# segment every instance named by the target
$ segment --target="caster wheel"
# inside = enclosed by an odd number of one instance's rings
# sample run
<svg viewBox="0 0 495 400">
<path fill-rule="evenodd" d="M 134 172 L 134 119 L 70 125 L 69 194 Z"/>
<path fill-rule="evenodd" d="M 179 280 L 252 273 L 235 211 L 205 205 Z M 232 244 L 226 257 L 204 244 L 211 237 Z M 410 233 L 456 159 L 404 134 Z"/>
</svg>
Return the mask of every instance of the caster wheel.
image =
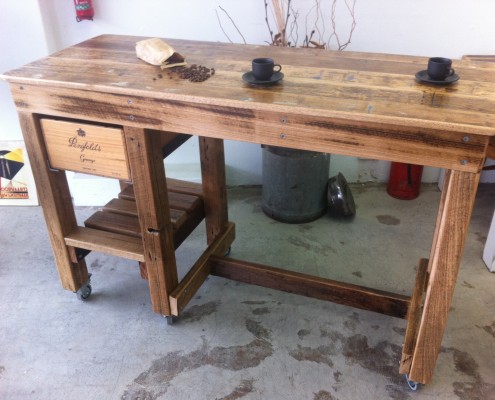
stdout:
<svg viewBox="0 0 495 400">
<path fill-rule="evenodd" d="M 88 283 L 84 285 L 76 292 L 76 294 L 79 300 L 84 301 L 86 301 L 90 296 L 92 292 L 92 288 L 90 284 Z"/>
<path fill-rule="evenodd" d="M 411 390 L 415 391 L 419 389 L 420 384 L 417 382 L 413 381 L 409 379 L 409 375 L 407 374 L 405 375 L 406 381 Z"/>
<path fill-rule="evenodd" d="M 167 320 L 167 325 L 174 325 L 175 322 L 177 322 L 178 318 L 177 316 L 165 316 Z"/>
</svg>

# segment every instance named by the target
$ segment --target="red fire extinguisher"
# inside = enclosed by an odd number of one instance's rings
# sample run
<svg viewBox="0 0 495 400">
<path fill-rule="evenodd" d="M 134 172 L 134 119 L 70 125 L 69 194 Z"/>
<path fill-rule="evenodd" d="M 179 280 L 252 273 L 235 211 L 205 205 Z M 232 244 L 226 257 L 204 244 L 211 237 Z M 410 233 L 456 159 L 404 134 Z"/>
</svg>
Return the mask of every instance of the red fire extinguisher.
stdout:
<svg viewBox="0 0 495 400">
<path fill-rule="evenodd" d="M 94 15 L 94 11 L 92 3 L 92 0 L 74 0 L 75 7 L 76 11 L 76 18 L 77 22 L 79 22 L 83 20 L 93 20 Z"/>
<path fill-rule="evenodd" d="M 423 166 L 396 162 L 392 162 L 391 166 L 389 179 L 387 187 L 387 191 L 390 196 L 400 199 L 407 200 L 414 199 L 419 196 L 423 170 Z"/>
</svg>

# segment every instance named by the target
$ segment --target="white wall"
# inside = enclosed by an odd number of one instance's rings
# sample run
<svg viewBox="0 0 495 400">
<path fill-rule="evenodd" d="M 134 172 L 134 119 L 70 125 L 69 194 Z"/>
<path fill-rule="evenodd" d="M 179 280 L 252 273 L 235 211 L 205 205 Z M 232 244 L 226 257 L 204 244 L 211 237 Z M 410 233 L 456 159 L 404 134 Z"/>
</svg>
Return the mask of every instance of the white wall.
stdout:
<svg viewBox="0 0 495 400">
<path fill-rule="evenodd" d="M 110 33 L 217 41 L 228 41 L 219 26 L 215 10 L 219 12 L 223 26 L 233 41 L 241 42 L 241 38 L 218 7 L 226 9 L 234 20 L 248 42 L 261 44 L 269 39 L 264 19 L 264 0 L 239 1 L 235 0 L 138 0 L 94 0 L 95 20 L 76 23 L 74 7 L 72 1 L 48 0 L 30 0 L 14 1 L 0 0 L 2 11 L 0 18 L 1 55 L 0 70 L 4 71 L 99 34 Z M 495 13 L 495 0 L 476 0 L 469 2 L 465 0 L 356 0 L 355 13 L 357 24 L 349 50 L 430 56 L 437 55 L 458 58 L 465 54 L 495 54 L 495 25 L 492 20 Z M 232 185 L 261 183 L 261 152 L 259 146 L 234 142 L 226 142 L 227 182 Z M 389 163 L 336 156 L 331 157 L 331 175 L 341 170 L 349 181 L 387 181 Z M 193 139 L 167 161 L 167 173 L 198 181 L 197 142 Z M 13 106 L 5 84 L 0 85 L 0 138 L 17 139 L 21 138 Z M 349 25 L 349 16 L 343 0 L 339 0 L 337 20 L 340 37 L 346 36 Z M 105 201 L 95 193 L 94 197 L 88 195 L 87 189 L 75 193 L 77 204 L 88 204 Z M 314 2 L 310 0 L 295 0 L 296 8 L 300 11 L 299 26 L 303 29 L 305 16 Z M 331 0 L 321 0 L 322 10 L 326 13 L 325 32 L 330 29 L 329 14 Z M 427 167 L 423 176 L 423 181 L 434 182 L 438 177 L 438 171 Z M 495 182 L 495 173 L 483 174 L 483 180 Z M 95 183 L 76 174 L 75 179 L 83 179 L 90 187 Z M 104 188 L 108 184 L 98 183 Z"/>
<path fill-rule="evenodd" d="M 38 58 L 45 56 L 49 53 L 45 37 L 43 25 L 39 9 L 38 0 L 30 0 L 16 1 L 0 0 L 1 9 L 0 14 L 0 73 L 23 65 Z M 0 79 L 0 140 L 23 140 L 15 109 L 7 83 Z"/>
</svg>

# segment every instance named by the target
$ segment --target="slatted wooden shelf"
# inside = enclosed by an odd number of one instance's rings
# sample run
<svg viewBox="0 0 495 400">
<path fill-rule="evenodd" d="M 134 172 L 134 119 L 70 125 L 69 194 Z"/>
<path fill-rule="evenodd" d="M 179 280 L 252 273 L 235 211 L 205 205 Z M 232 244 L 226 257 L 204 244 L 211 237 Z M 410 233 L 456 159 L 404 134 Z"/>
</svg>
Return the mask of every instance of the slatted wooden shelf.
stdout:
<svg viewBox="0 0 495 400">
<path fill-rule="evenodd" d="M 97 211 L 84 222 L 85 227 L 79 227 L 65 238 L 66 244 L 76 248 L 97 251 L 143 262 L 144 260 L 140 228 L 134 194 L 133 184 L 130 184 L 120 192 L 119 196 L 106 204 L 101 211 Z M 204 218 L 204 205 L 201 184 L 192 183 L 173 179 L 167 179 L 171 221 L 173 226 L 175 248 L 177 249 L 180 245 L 199 224 Z"/>
<path fill-rule="evenodd" d="M 93 251 L 97 251 L 116 256 L 141 262 L 144 262 L 144 252 L 142 242 L 140 238 L 83 227 L 78 227 L 65 238 L 66 245 Z"/>
</svg>

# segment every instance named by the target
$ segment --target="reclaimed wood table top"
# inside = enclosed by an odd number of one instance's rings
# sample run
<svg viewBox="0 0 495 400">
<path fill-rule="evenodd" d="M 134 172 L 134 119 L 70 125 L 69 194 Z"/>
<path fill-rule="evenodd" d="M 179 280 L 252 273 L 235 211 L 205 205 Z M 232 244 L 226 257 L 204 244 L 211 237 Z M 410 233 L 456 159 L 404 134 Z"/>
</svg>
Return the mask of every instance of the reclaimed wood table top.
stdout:
<svg viewBox="0 0 495 400">
<path fill-rule="evenodd" d="M 495 64 L 454 59 L 453 66 L 461 79 L 454 84 L 442 86 L 420 83 L 415 78 L 415 73 L 426 68 L 426 57 L 250 45 L 245 45 L 166 39 L 190 63 L 215 68 L 215 75 L 205 82 L 197 83 L 169 77 L 168 72 L 136 58 L 135 45 L 142 37 L 112 35 L 101 35 L 2 75 L 10 83 L 17 107 L 26 111 L 126 125 L 266 144 L 406 162 L 478 172 L 483 164 L 487 148 L 495 135 Z M 242 75 L 251 69 L 251 58 L 269 56 L 282 65 L 284 78 L 279 84 L 266 87 L 254 87 L 243 82 Z"/>
<path fill-rule="evenodd" d="M 168 316 L 177 314 L 210 273 L 291 292 L 295 288 L 314 297 L 319 293 L 328 293 L 332 300 L 341 299 L 339 282 L 307 280 L 307 276 L 298 276 L 270 267 L 212 255 L 223 254 L 233 240 L 233 224 L 228 223 L 223 143 L 221 139 L 234 140 L 447 168 L 429 262 L 422 261 L 423 278 L 417 280 L 417 298 L 426 289 L 423 309 L 419 318 L 419 302 L 413 299 L 418 312 L 409 314 L 407 339 L 401 361 L 401 372 L 409 373 L 409 380 L 426 383 L 431 379 L 445 329 L 481 169 L 489 152 L 495 145 L 495 63 L 454 60 L 453 66 L 460 77 L 458 82 L 445 86 L 419 83 L 414 77 L 417 72 L 425 69 L 428 59 L 424 57 L 214 43 L 165 39 L 190 63 L 216 69 L 215 75 L 205 82 L 195 83 L 169 76 L 158 68 L 136 58 L 135 45 L 141 37 L 104 35 L 81 43 L 1 76 L 9 82 L 28 147 L 31 151 L 37 184 L 44 189 L 41 201 L 48 217 L 47 221 L 60 275 L 66 278 L 64 287 L 77 291 L 89 277 L 84 259 L 74 263 L 74 256 L 63 243 L 70 232 L 77 228 L 65 174 L 49 169 L 44 150 L 46 133 L 40 127 L 40 117 L 62 118 L 123 127 L 129 165 L 134 183 L 146 264 L 148 268 L 153 309 Z M 210 245 L 183 280 L 178 283 L 168 205 L 164 170 L 155 166 L 161 164 L 160 134 L 165 131 L 199 136 L 207 234 Z M 251 58 L 270 56 L 283 67 L 284 79 L 278 84 L 267 87 L 253 87 L 242 81 L 242 75 L 251 69 Z M 364 287 L 365 301 L 378 295 L 380 301 L 388 296 Z M 251 276 L 261 277 L 261 282 L 252 282 Z M 429 284 L 422 284 L 425 274 Z M 347 295 L 354 290 L 347 285 Z M 178 309 L 172 312 L 173 300 Z"/>
</svg>

